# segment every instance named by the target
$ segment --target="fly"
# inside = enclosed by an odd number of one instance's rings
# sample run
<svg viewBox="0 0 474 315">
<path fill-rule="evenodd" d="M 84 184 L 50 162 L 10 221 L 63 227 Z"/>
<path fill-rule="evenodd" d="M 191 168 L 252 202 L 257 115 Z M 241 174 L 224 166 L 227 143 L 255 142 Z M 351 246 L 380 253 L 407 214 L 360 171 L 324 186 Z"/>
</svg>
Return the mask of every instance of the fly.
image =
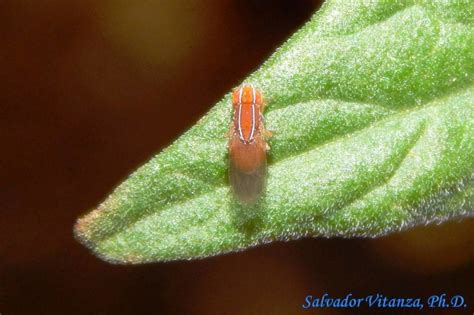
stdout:
<svg viewBox="0 0 474 315">
<path fill-rule="evenodd" d="M 269 148 L 266 141 L 272 134 L 264 128 L 262 112 L 263 113 L 264 105 L 261 91 L 256 89 L 250 84 L 245 84 L 234 90 L 232 98 L 233 110 L 233 120 L 230 128 L 229 151 L 229 159 L 230 161 L 229 174 L 230 183 L 234 194 L 241 203 L 246 204 L 252 204 L 256 202 L 264 190 L 267 170 L 267 151 Z"/>
</svg>

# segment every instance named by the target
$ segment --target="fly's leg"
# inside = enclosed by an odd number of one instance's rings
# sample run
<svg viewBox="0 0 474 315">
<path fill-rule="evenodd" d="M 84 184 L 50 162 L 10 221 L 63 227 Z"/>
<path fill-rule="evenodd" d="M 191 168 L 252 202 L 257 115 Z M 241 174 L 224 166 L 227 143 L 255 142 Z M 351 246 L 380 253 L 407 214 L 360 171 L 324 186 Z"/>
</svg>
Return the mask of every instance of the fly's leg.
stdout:
<svg viewBox="0 0 474 315">
<path fill-rule="evenodd" d="M 260 132 L 264 138 L 266 140 L 267 140 L 273 136 L 273 132 L 269 130 L 267 130 L 264 126 L 264 117 L 260 112 Z"/>
</svg>

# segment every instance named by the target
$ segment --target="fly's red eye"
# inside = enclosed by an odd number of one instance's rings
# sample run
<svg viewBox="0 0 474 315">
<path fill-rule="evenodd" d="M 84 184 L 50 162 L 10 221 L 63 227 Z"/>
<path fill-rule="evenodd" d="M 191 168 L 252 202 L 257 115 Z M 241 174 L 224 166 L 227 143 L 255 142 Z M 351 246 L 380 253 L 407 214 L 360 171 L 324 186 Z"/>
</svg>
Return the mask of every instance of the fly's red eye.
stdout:
<svg viewBox="0 0 474 315">
<path fill-rule="evenodd" d="M 239 89 L 235 89 L 232 95 L 232 101 L 234 108 L 239 102 L 239 98 L 241 90 L 240 87 Z"/>
</svg>

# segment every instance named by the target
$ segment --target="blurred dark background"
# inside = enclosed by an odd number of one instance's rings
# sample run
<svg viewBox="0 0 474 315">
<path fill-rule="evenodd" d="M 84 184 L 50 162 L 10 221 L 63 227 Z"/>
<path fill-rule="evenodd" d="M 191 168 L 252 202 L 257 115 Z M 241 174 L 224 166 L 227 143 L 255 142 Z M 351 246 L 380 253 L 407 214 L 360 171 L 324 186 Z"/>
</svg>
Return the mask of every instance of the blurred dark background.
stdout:
<svg viewBox="0 0 474 315">
<path fill-rule="evenodd" d="M 172 141 L 201 117 L 214 103 L 255 69 L 320 7 L 320 2 L 311 0 L 192 0 L 134 1 L 79 0 L 0 1 L 0 311 L 1 315 L 22 314 L 299 314 L 307 294 L 341 296 L 380 293 L 390 296 L 413 297 L 444 293 L 464 295 L 469 306 L 456 314 L 472 314 L 474 310 L 474 219 L 420 228 L 374 240 L 308 239 L 286 243 L 276 243 L 237 253 L 201 260 L 133 266 L 116 266 L 100 261 L 73 239 L 72 228 L 77 217 L 96 206 L 131 172 Z M 304 311 L 313 314 L 355 314 L 380 313 L 380 310 L 329 310 Z M 449 310 L 425 310 L 392 310 L 385 313 L 409 314 L 413 313 L 450 314 Z"/>
</svg>

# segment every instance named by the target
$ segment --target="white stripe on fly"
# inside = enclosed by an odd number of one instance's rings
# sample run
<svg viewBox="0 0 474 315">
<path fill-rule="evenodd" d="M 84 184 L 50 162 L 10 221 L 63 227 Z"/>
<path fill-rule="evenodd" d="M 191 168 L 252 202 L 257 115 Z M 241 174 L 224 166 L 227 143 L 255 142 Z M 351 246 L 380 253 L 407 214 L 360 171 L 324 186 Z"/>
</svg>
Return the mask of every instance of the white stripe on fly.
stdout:
<svg viewBox="0 0 474 315">
<path fill-rule="evenodd" d="M 249 143 L 254 140 L 254 136 L 256 127 L 256 118 L 255 120 L 256 111 L 255 106 L 256 108 L 256 89 L 251 84 L 245 85 L 247 84 L 243 84 L 243 85 L 240 89 L 239 94 L 238 107 L 239 105 L 238 112 L 238 130 L 240 139 L 245 143 Z M 242 129 L 241 125 L 242 105 L 242 101 L 243 91 L 246 86 L 250 87 L 252 90 L 252 101 L 251 105 L 252 113 L 252 120 L 251 131 L 248 142 L 245 139 Z"/>
<path fill-rule="evenodd" d="M 252 89 L 252 98 L 253 96 L 252 103 L 252 124 L 251 133 L 249 138 L 249 142 L 253 140 L 256 124 L 255 115 L 256 97 L 256 90 L 251 84 L 250 86 Z"/>
<path fill-rule="evenodd" d="M 238 107 L 239 105 L 238 114 L 238 126 L 239 136 L 242 141 L 245 141 L 242 130 L 241 125 L 241 119 L 242 103 L 243 87 L 241 87 L 239 92 L 239 96 Z"/>
</svg>

